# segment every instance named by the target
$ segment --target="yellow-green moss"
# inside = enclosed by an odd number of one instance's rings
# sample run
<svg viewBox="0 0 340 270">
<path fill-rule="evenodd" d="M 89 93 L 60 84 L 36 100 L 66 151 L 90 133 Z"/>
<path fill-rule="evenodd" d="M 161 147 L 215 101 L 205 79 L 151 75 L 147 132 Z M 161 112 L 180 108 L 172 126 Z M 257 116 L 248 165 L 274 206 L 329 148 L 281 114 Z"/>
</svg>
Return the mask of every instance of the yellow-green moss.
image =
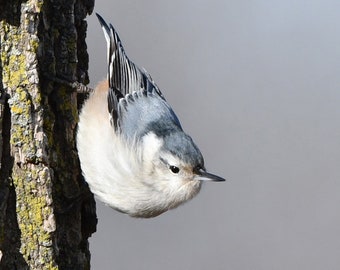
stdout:
<svg viewBox="0 0 340 270">
<path fill-rule="evenodd" d="M 21 156 L 19 161 L 17 155 L 15 163 L 21 162 L 20 167 L 15 165 L 13 168 L 12 177 L 17 195 L 17 202 L 16 206 L 17 216 L 20 231 L 23 245 L 19 249 L 28 265 L 34 265 L 36 262 L 29 263 L 30 257 L 34 258 L 33 254 L 39 249 L 39 259 L 41 262 L 46 261 L 45 269 L 57 269 L 56 264 L 53 260 L 53 249 L 48 244 L 52 244 L 53 232 L 44 230 L 44 221 L 48 219 L 53 213 L 52 207 L 47 203 L 47 199 L 51 202 L 50 193 L 47 182 L 51 181 L 51 177 L 48 173 L 44 174 L 39 173 L 45 169 L 45 164 L 36 162 L 36 151 L 42 142 L 34 141 L 34 125 L 32 115 L 41 107 L 42 97 L 37 85 L 30 83 L 28 77 L 28 69 L 35 70 L 36 60 L 28 63 L 29 58 L 26 54 L 36 55 L 39 45 L 39 41 L 36 36 L 26 33 L 22 33 L 23 29 L 18 28 L 1 20 L 0 25 L 1 30 L 5 32 L 0 41 L 1 51 L 0 55 L 2 67 L 2 82 L 4 86 L 10 94 L 9 102 L 12 118 L 11 136 L 10 142 L 15 153 Z M 43 1 L 38 1 L 32 9 L 40 10 Z M 0 227 L 0 236 L 2 239 L 4 233 Z M 30 23 L 28 16 L 26 23 Z M 24 49 L 30 50 L 25 52 Z M 32 109 L 36 110 L 34 113 Z"/>
<path fill-rule="evenodd" d="M 29 168 L 31 172 L 27 174 L 20 170 L 14 172 L 13 182 L 19 192 L 20 190 L 22 196 L 18 196 L 17 207 L 18 222 L 21 233 L 21 237 L 24 239 L 30 239 L 30 241 L 25 241 L 26 245 L 22 245 L 20 250 L 26 260 L 29 260 L 29 256 L 37 247 L 38 244 L 40 249 L 46 249 L 46 254 L 42 254 L 42 257 L 48 258 L 51 254 L 47 247 L 42 246 L 42 243 L 51 242 L 52 244 L 52 237 L 51 233 L 44 230 L 43 225 L 44 221 L 52 214 L 52 208 L 47 207 L 46 198 L 48 192 L 44 186 L 40 186 L 38 179 L 32 176 L 38 177 L 40 166 L 36 165 L 31 165 Z M 30 208 L 27 208 L 28 204 Z"/>
</svg>

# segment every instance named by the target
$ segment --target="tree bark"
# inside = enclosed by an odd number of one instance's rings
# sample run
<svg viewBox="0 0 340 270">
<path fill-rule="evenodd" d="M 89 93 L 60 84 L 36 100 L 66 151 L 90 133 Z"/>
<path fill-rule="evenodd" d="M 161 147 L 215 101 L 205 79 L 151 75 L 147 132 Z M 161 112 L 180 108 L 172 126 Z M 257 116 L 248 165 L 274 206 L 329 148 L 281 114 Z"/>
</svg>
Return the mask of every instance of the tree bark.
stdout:
<svg viewBox="0 0 340 270">
<path fill-rule="evenodd" d="M 60 78 L 72 82 L 88 83 L 88 56 L 85 40 L 87 24 L 83 19 L 92 12 L 94 0 L 0 0 L 0 89 L 1 93 L 0 106 L 0 156 L 1 160 L 0 175 L 0 269 L 90 269 L 90 259 L 88 238 L 96 229 L 95 201 L 81 175 L 75 143 L 75 132 L 78 119 L 77 96 L 75 90 L 52 78 Z"/>
</svg>

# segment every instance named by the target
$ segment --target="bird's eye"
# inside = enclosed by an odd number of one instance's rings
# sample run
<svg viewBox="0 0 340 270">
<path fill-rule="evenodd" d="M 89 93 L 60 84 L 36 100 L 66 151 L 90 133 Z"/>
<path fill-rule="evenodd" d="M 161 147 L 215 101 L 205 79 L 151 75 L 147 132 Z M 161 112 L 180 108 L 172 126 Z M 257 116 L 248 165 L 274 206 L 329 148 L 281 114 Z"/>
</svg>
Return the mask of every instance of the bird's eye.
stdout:
<svg viewBox="0 0 340 270">
<path fill-rule="evenodd" d="M 169 166 L 171 167 L 169 167 L 172 173 L 177 174 L 179 173 L 180 169 L 178 167 L 171 165 Z"/>
</svg>

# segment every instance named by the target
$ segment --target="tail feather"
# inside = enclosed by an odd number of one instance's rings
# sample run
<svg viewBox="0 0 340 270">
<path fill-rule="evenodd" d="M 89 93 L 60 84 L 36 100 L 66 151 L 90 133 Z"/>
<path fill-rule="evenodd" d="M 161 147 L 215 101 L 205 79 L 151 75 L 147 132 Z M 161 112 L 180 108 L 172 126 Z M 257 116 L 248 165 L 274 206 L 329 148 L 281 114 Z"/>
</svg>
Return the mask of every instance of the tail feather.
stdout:
<svg viewBox="0 0 340 270">
<path fill-rule="evenodd" d="M 141 90 L 142 89 L 155 88 L 159 95 L 163 97 L 159 89 L 148 73 L 144 69 L 142 70 L 131 61 L 129 59 L 126 54 L 121 41 L 117 33 L 111 24 L 109 26 L 100 15 L 96 14 L 98 18 L 102 28 L 108 46 L 107 47 L 108 75 L 109 87 L 116 90 L 120 91 L 123 96 L 132 92 Z"/>
<path fill-rule="evenodd" d="M 101 25 L 107 43 L 108 81 L 109 85 L 108 100 L 108 109 L 111 116 L 114 128 L 118 128 L 119 122 L 119 117 L 118 108 L 120 99 L 124 99 L 127 95 L 139 90 L 155 91 L 160 97 L 164 99 L 163 95 L 155 83 L 145 69 L 141 69 L 131 61 L 129 59 L 126 54 L 121 41 L 117 33 L 111 24 L 108 25 L 102 17 L 98 14 L 96 14 Z"/>
</svg>

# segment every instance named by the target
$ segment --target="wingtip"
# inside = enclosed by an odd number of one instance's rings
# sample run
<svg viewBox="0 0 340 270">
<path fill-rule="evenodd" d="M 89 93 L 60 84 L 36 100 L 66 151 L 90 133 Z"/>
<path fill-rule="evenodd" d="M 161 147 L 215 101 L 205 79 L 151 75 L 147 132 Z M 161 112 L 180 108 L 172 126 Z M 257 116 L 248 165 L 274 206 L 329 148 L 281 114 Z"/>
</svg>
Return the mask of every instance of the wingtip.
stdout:
<svg viewBox="0 0 340 270">
<path fill-rule="evenodd" d="M 108 79 L 109 85 L 110 88 L 119 90 L 123 96 L 134 91 L 140 90 L 142 88 L 150 89 L 151 87 L 156 89 L 158 94 L 163 98 L 164 98 L 150 76 L 146 71 L 141 69 L 131 61 L 130 61 L 125 52 L 123 45 L 119 36 L 115 29 L 111 23 L 106 23 L 102 16 L 97 13 L 95 13 L 98 19 L 104 34 L 107 44 Z"/>
<path fill-rule="evenodd" d="M 120 38 L 119 38 L 118 34 L 115 29 L 112 25 L 110 22 L 110 24 L 106 23 L 106 22 L 102 16 L 100 14 L 96 13 L 95 13 L 98 19 L 105 36 L 106 39 L 108 43 L 109 43 L 114 35 L 117 40 L 117 41 L 121 42 Z"/>
<path fill-rule="evenodd" d="M 107 25 L 105 21 L 102 16 L 97 13 L 95 13 L 101 25 Z"/>
<path fill-rule="evenodd" d="M 95 13 L 97 17 L 102 29 L 104 33 L 106 38 L 109 40 L 110 27 L 108 25 L 101 15 L 100 15 L 97 13 Z"/>
</svg>

